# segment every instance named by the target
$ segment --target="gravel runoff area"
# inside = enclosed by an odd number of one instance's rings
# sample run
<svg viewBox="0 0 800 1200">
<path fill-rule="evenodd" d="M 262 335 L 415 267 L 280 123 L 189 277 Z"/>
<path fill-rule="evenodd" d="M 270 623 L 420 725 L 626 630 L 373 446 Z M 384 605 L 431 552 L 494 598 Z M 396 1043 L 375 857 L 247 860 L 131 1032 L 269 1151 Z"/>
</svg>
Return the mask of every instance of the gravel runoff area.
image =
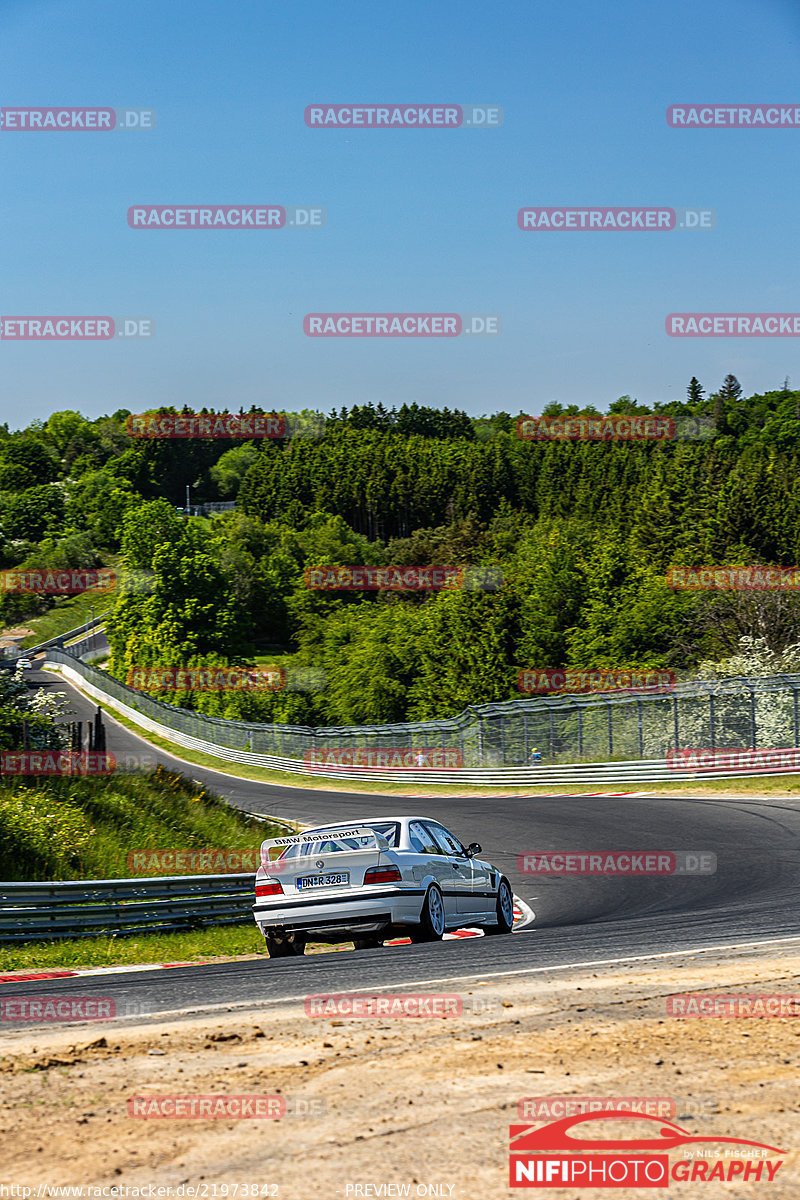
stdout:
<svg viewBox="0 0 800 1200">
<path fill-rule="evenodd" d="M 413 991 L 457 997 L 438 1006 L 463 1010 L 460 1015 L 420 1017 L 344 1016 L 342 1005 L 322 1016 L 308 1016 L 303 998 L 254 1009 L 146 1020 L 8 1030 L 0 1040 L 0 1131 L 3 1148 L 0 1183 L 37 1190 L 40 1186 L 84 1185 L 72 1195 L 102 1195 L 89 1187 L 117 1186 L 119 1196 L 158 1195 L 133 1189 L 163 1186 L 162 1196 L 236 1197 L 267 1196 L 295 1200 L 408 1195 L 474 1200 L 526 1194 L 508 1186 L 509 1124 L 541 1125 L 566 1113 L 552 1097 L 650 1097 L 650 1113 L 666 1117 L 696 1135 L 738 1137 L 769 1144 L 788 1152 L 773 1182 L 671 1182 L 669 1195 L 796 1198 L 798 1194 L 800 1021 L 785 1017 L 678 1019 L 668 1015 L 667 996 L 679 992 L 791 993 L 800 973 L 800 952 L 795 941 L 780 955 L 774 947 L 650 960 L 594 969 L 566 969 L 417 987 Z M 280 1097 L 260 1104 L 273 1119 L 145 1118 L 129 1115 L 129 1108 L 157 1095 L 208 1096 L 236 1096 Z M 711 1143 L 672 1150 L 671 1163 L 694 1155 L 700 1170 L 731 1164 L 730 1149 Z M 639 1189 L 546 1188 L 548 1196 L 594 1198 L 643 1194 Z M 638 1121 L 595 1124 L 587 1136 L 654 1136 Z"/>
</svg>

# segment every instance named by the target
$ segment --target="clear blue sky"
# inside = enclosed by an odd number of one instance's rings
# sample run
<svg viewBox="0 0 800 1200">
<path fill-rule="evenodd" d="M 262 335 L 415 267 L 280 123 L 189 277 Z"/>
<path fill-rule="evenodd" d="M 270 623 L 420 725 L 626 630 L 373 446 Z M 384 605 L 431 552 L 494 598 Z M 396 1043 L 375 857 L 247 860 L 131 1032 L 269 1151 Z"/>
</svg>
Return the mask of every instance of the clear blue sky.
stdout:
<svg viewBox="0 0 800 1200">
<path fill-rule="evenodd" d="M 0 133 L 2 315 L 89 314 L 153 317 L 156 339 L 92 345 L 0 342 L 1 418 L 16 428 L 57 409 L 77 408 L 89 415 L 166 403 L 296 409 L 376 401 L 537 413 L 551 400 L 604 405 L 626 392 L 647 403 L 681 396 L 692 373 L 711 391 L 732 370 L 748 393 L 799 381 L 798 339 L 669 339 L 663 321 L 669 311 L 799 311 L 797 222 L 800 209 L 800 130 L 672 130 L 666 124 L 666 106 L 682 102 L 800 102 L 800 3 L 796 0 L 683 0 L 658 6 L 641 0 L 478 3 L 473 0 L 406 0 L 404 4 L 204 0 L 2 1 L 0 8 L 0 105 L 104 105 L 154 108 L 159 122 L 152 133 Z M 717 229 L 702 233 L 522 233 L 515 223 L 521 205 L 707 205 L 718 212 Z M 502 105 L 506 121 L 497 130 L 311 130 L 302 122 L 305 105 L 316 102 L 483 102 Z M 301 329 L 304 314 L 318 311 L 499 313 L 504 327 L 498 338 L 310 340 Z M 326 228 L 315 231 L 134 231 L 126 225 L 127 208 L 136 204 L 315 204 L 327 209 Z"/>
</svg>

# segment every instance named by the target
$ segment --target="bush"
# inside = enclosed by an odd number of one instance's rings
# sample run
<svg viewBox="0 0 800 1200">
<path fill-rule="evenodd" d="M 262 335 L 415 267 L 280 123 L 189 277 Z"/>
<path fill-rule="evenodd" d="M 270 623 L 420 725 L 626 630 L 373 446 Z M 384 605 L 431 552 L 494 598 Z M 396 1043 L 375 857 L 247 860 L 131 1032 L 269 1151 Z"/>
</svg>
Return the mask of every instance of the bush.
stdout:
<svg viewBox="0 0 800 1200">
<path fill-rule="evenodd" d="M 0 871 L 4 878 L 22 880 L 51 879 L 61 877 L 65 871 L 79 867 L 93 830 L 83 812 L 63 796 L 57 796 L 48 790 L 30 790 L 21 785 L 18 790 L 0 797 Z"/>
</svg>

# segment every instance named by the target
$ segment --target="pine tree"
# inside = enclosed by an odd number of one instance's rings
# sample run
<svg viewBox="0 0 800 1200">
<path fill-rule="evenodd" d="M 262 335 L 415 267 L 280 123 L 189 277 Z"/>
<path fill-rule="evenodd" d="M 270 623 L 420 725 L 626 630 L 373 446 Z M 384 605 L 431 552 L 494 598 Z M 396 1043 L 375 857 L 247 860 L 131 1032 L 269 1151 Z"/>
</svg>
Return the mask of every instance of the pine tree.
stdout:
<svg viewBox="0 0 800 1200">
<path fill-rule="evenodd" d="M 742 388 L 734 374 L 727 374 L 721 387 L 714 397 L 714 420 L 718 434 L 725 431 L 724 427 L 726 407 L 730 404 L 731 408 L 742 396 Z"/>
<path fill-rule="evenodd" d="M 687 395 L 689 403 L 694 404 L 698 403 L 704 398 L 704 390 L 697 378 L 693 376 L 687 388 Z"/>
<path fill-rule="evenodd" d="M 718 394 L 723 400 L 735 402 L 741 398 L 742 394 L 742 388 L 737 378 L 732 374 L 728 374 L 725 378 Z"/>
</svg>

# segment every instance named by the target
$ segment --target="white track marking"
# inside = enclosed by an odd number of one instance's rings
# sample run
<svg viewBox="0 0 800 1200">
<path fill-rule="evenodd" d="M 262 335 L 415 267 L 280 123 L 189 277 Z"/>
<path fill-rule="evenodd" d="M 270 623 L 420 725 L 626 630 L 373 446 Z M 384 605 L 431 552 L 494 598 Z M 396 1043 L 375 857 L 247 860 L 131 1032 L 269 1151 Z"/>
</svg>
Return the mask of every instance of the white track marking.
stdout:
<svg viewBox="0 0 800 1200">
<path fill-rule="evenodd" d="M 437 984 L 525 975 L 543 974 L 549 972 L 637 962 L 650 962 L 657 959 L 664 959 L 788 944 L 800 942 L 800 937 L 787 937 L 705 947 L 698 947 L 655 954 L 649 954 L 502 971 L 474 972 L 462 975 L 436 977 L 405 982 L 399 985 L 369 985 L 351 990 L 371 995 L 383 991 Z M 142 1018 L 161 1021 L 168 1018 L 186 1016 L 202 1016 L 207 1013 L 243 1010 L 257 1010 L 267 1006 L 284 1005 L 304 1001 L 309 991 L 294 995 L 276 998 L 223 1003 L 171 1010 L 160 1010 L 141 1014 Z M 65 1022 L 64 1025 L 80 1024 L 84 1022 Z"/>
</svg>

